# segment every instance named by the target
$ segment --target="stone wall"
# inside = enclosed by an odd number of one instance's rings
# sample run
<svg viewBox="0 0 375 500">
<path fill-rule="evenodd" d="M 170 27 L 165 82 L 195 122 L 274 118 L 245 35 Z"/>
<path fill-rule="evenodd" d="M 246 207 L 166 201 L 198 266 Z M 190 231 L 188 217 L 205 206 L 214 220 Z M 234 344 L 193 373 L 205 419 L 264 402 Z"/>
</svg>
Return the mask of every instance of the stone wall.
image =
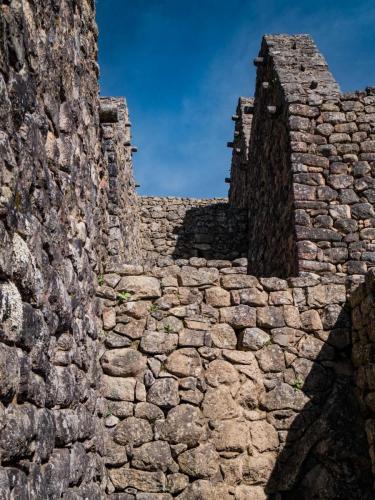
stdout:
<svg viewBox="0 0 375 500">
<path fill-rule="evenodd" d="M 235 121 L 234 142 L 228 143 L 228 147 L 233 147 L 230 180 L 230 186 L 228 196 L 230 205 L 243 209 L 248 207 L 249 198 L 247 177 L 249 153 L 249 145 L 253 112 L 254 99 L 250 98 L 241 97 L 238 102 L 236 114 L 231 117 Z"/>
<path fill-rule="evenodd" d="M 350 360 L 350 314 L 345 305 L 353 283 L 345 277 L 321 278 L 292 278 L 287 281 L 276 278 L 257 278 L 247 275 L 246 262 L 210 261 L 194 257 L 189 260 L 160 258 L 160 265 L 145 271 L 139 266 L 129 266 L 120 273 L 105 275 L 101 294 L 106 296 L 105 330 L 107 350 L 100 360 L 104 371 L 102 412 L 106 427 L 106 460 L 110 480 L 107 491 L 111 498 L 119 498 L 115 492 L 128 492 L 128 498 L 178 498 L 226 499 L 307 498 L 330 499 L 334 498 L 367 499 L 373 498 L 370 465 L 365 434 L 354 392 L 353 375 Z"/>
<path fill-rule="evenodd" d="M 196 256 L 213 259 L 227 259 L 231 260 L 246 256 L 248 246 L 247 239 L 247 214 L 245 210 L 236 209 L 228 205 L 227 199 L 203 199 L 183 198 L 141 197 L 139 201 L 141 208 L 141 229 L 147 262 L 156 262 L 160 256 L 172 256 L 176 258 L 188 258 Z"/>
<path fill-rule="evenodd" d="M 375 155 L 374 138 L 375 115 L 374 110 L 374 89 L 341 95 L 338 86 L 329 72 L 326 63 L 308 36 L 265 36 L 259 55 L 255 62 L 258 67 L 253 119 L 249 147 L 249 158 L 246 173 L 239 179 L 235 174 L 237 167 L 234 155 L 229 202 L 234 206 L 243 206 L 244 191 L 248 196 L 250 241 L 249 252 L 249 271 L 258 275 L 291 275 L 306 272 L 312 272 L 325 275 L 332 273 L 363 274 L 374 265 L 374 182 L 373 172 Z"/>
<path fill-rule="evenodd" d="M 308 104 L 312 106 L 322 101 L 322 96 L 329 98 L 339 94 L 339 89 L 328 69 L 327 64 L 310 37 L 304 35 L 290 36 L 264 36 L 258 58 L 254 61 L 258 67 L 257 73 L 253 120 L 249 156 L 249 205 L 250 239 L 253 243 L 249 249 L 249 267 L 259 275 L 269 275 L 286 276 L 297 275 L 300 269 L 296 246 L 295 226 L 296 224 L 294 184 L 294 174 L 299 172 L 301 163 L 311 164 L 308 158 L 292 156 L 294 152 L 293 144 L 294 140 L 293 131 L 301 132 L 305 130 L 299 116 L 300 104 Z M 270 84 L 265 88 L 264 82 Z"/>
<path fill-rule="evenodd" d="M 374 245 L 375 231 L 374 193 L 375 127 L 375 90 L 370 88 L 365 91 L 342 95 L 339 99 L 324 100 L 319 107 L 300 107 L 299 111 L 305 132 L 297 134 L 293 149 L 294 158 L 304 164 L 299 166 L 299 172 L 294 174 L 294 192 L 296 212 L 296 229 L 299 264 L 300 271 L 324 272 L 341 272 L 349 274 L 365 274 L 368 268 L 373 267 L 375 262 L 375 249 Z"/>
<path fill-rule="evenodd" d="M 374 365 L 374 344 L 375 338 L 374 334 L 375 324 L 375 273 L 373 268 L 366 276 L 365 283 L 355 291 L 351 298 L 353 331 L 352 334 L 353 350 L 352 355 L 356 373 L 357 390 L 362 406 L 363 413 L 365 421 L 365 426 L 369 447 L 370 456 L 372 461 L 373 472 L 375 475 L 375 388 Z"/>
<path fill-rule="evenodd" d="M 126 219 L 135 209 L 131 202 L 133 184 L 130 175 L 129 157 L 122 154 L 122 117 L 127 113 L 121 104 L 119 126 L 102 124 L 105 158 L 102 154 L 99 115 L 97 49 L 97 32 L 93 2 L 87 0 L 39 1 L 1 2 L 0 8 L 0 274 L 0 386 L 0 497 L 6 499 L 101 498 L 105 483 L 105 471 L 100 454 L 102 430 L 97 414 L 97 402 L 101 371 L 99 361 L 101 339 L 101 305 L 95 293 L 107 259 L 107 248 L 112 256 L 115 236 L 120 242 L 113 195 L 108 208 L 108 195 L 114 175 L 112 154 L 125 173 L 117 182 L 118 208 L 126 212 Z M 127 256 L 136 254 L 125 241 L 124 252 Z"/>
<path fill-rule="evenodd" d="M 109 230 L 107 247 L 108 257 L 105 267 L 108 272 L 117 269 L 125 262 L 134 263 L 142 261 L 139 208 L 138 198 L 136 194 L 132 163 L 132 153 L 136 150 L 131 142 L 131 126 L 127 104 L 123 98 L 110 98 L 101 97 L 100 102 L 100 113 L 102 148 L 105 162 L 108 173 L 108 186 L 103 185 L 102 189 L 108 188 L 108 204 Z"/>
</svg>

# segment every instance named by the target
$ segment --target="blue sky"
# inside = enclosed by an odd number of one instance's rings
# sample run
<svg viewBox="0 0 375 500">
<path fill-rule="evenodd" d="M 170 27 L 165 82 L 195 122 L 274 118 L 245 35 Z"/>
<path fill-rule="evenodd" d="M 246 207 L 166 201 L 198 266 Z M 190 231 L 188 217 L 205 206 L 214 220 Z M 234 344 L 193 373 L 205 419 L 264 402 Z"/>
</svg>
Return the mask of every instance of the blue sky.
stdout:
<svg viewBox="0 0 375 500">
<path fill-rule="evenodd" d="M 255 71 L 251 62 L 258 52 L 262 35 L 266 33 L 310 33 L 325 56 L 335 77 L 344 91 L 362 89 L 369 85 L 375 86 L 375 0 L 308 0 L 147 0 L 97 0 L 97 19 L 99 27 L 99 60 L 101 68 L 101 95 L 126 96 L 133 125 L 133 142 L 140 148 L 134 159 L 135 177 L 141 185 L 140 194 L 210 197 L 226 196 L 228 187 L 223 180 L 229 174 L 231 151 L 225 145 L 233 136 L 233 123 L 230 118 L 234 112 L 239 95 L 252 96 L 254 87 Z"/>
</svg>

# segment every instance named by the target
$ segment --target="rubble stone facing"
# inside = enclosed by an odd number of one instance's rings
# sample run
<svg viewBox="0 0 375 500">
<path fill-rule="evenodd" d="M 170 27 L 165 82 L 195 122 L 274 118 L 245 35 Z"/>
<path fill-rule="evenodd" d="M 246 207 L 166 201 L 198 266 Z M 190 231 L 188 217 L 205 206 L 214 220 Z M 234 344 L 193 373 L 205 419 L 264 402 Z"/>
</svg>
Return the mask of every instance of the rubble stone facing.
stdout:
<svg viewBox="0 0 375 500">
<path fill-rule="evenodd" d="M 106 475 L 102 452 L 104 441 L 103 425 L 97 415 L 98 394 L 102 385 L 108 394 L 133 401 L 137 381 L 128 379 L 115 386 L 111 374 L 103 376 L 99 359 L 102 344 L 101 303 L 95 292 L 106 265 L 116 256 L 116 272 L 124 255 L 129 263 L 135 255 L 140 255 L 135 224 L 138 210 L 132 181 L 131 148 L 125 144 L 130 132 L 123 122 L 128 121 L 125 103 L 118 100 L 112 101 L 113 116 L 105 117 L 100 110 L 98 94 L 97 36 L 94 6 L 91 0 L 0 2 L 0 292 L 0 421 L 0 497 L 6 499 L 104 498 Z M 128 460 L 116 444 L 111 447 L 109 461 Z M 116 316 L 110 310 L 103 317 L 105 330 L 113 329 Z M 106 296 L 113 288 L 103 288 L 101 296 Z"/>
<path fill-rule="evenodd" d="M 264 36 L 257 64 L 257 79 L 247 165 L 240 178 L 235 172 L 238 168 L 236 156 L 233 156 L 230 195 L 231 206 L 248 207 L 249 221 L 249 272 L 261 276 L 267 275 L 288 276 L 304 272 L 326 275 L 330 273 L 363 274 L 374 265 L 374 163 L 375 91 L 371 86 L 364 91 L 342 94 L 311 38 L 307 35 L 293 36 Z M 247 127 L 247 116 L 238 111 L 235 132 Z M 241 148 L 242 134 L 235 135 L 234 148 Z"/>
<path fill-rule="evenodd" d="M 306 499 L 326 490 L 329 499 L 347 488 L 353 498 L 371 498 L 371 475 L 365 434 L 354 392 L 353 375 L 348 348 L 350 340 L 350 313 L 344 307 L 351 289 L 358 281 L 344 276 L 292 278 L 285 280 L 275 278 L 259 279 L 239 272 L 246 272 L 246 259 L 241 267 L 234 262 L 219 270 L 203 258 L 177 259 L 162 257 L 155 267 L 145 267 L 144 288 L 129 294 L 125 309 L 120 297 L 103 299 L 105 307 L 116 311 L 116 322 L 111 331 L 120 331 L 118 326 L 133 323 L 131 311 L 142 310 L 143 331 L 135 336 L 129 332 L 121 333 L 127 340 L 127 348 L 112 348 L 102 355 L 101 362 L 104 372 L 110 374 L 109 392 L 103 392 L 100 409 L 106 428 L 108 457 L 104 456 L 110 478 L 106 492 L 114 499 L 121 491 L 140 499 L 140 492 L 157 493 L 163 497 L 216 499 L 219 491 L 226 498 L 266 498 L 270 494 L 286 490 L 307 492 Z M 148 280 L 158 280 L 162 296 L 148 297 Z M 339 459 L 340 467 L 331 471 L 331 461 L 335 462 L 344 449 L 346 456 Z M 113 448 L 119 444 L 123 446 L 126 454 L 113 454 Z M 124 278 L 120 274 L 105 281 L 121 282 Z M 139 276 L 126 276 L 131 284 Z M 311 477 L 316 477 L 316 484 L 310 487 Z M 261 302 L 248 298 L 262 296 Z"/>
<path fill-rule="evenodd" d="M 352 315 L 352 340 L 353 344 L 352 353 L 353 364 L 356 371 L 357 390 L 362 404 L 365 421 L 365 426 L 369 447 L 370 456 L 372 461 L 373 473 L 375 470 L 375 395 L 374 372 L 374 362 L 375 322 L 375 274 L 373 268 L 366 276 L 365 283 L 358 287 L 351 297 Z"/>
<path fill-rule="evenodd" d="M 102 150 L 108 173 L 108 204 L 107 208 L 108 220 L 108 242 L 106 248 L 108 255 L 105 267 L 107 271 L 111 269 L 115 271 L 123 264 L 125 258 L 127 263 L 133 263 L 142 262 L 142 247 L 140 229 L 139 206 L 138 198 L 136 194 L 132 165 L 132 145 L 131 126 L 127 104 L 124 98 L 101 97 L 99 109 Z"/>
<path fill-rule="evenodd" d="M 227 198 L 205 199 L 162 197 L 144 197 L 139 198 L 141 218 L 141 230 L 146 261 L 155 263 L 160 256 L 172 256 L 176 258 L 202 257 L 219 260 L 232 260 L 246 256 L 248 247 L 247 236 L 247 214 L 245 210 L 229 207 Z"/>
<path fill-rule="evenodd" d="M 250 98 L 240 97 L 237 106 L 236 113 L 232 118 L 235 122 L 234 141 L 227 144 L 233 148 L 232 156 L 229 191 L 228 196 L 230 204 L 240 209 L 248 208 L 248 196 L 247 173 L 248 165 L 251 127 L 253 116 L 254 99 Z"/>
</svg>

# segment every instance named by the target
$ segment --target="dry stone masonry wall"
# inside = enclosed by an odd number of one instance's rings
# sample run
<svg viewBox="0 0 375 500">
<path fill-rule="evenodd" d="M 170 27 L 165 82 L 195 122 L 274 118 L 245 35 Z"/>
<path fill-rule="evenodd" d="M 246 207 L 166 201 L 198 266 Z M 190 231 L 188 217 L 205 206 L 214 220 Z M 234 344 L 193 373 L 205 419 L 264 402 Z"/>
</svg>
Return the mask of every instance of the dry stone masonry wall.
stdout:
<svg viewBox="0 0 375 500">
<path fill-rule="evenodd" d="M 0 407 L 0 485 L 1 497 L 5 499 L 100 498 L 105 473 L 102 461 L 97 451 L 97 428 L 96 405 L 100 376 L 98 360 L 100 306 L 95 297 L 96 279 L 95 271 L 105 254 L 106 193 L 101 194 L 99 186 L 101 169 L 98 118 L 98 68 L 96 64 L 97 31 L 92 3 L 88 1 L 24 1 L 0 2 L 0 138 L 1 188 L 0 311 L 2 323 L 0 337 L 1 402 Z"/>
<path fill-rule="evenodd" d="M 361 286 L 357 288 L 351 297 L 352 315 L 352 323 L 353 361 L 356 371 L 357 389 L 359 398 L 362 404 L 365 418 L 365 427 L 369 445 L 369 451 L 372 462 L 373 472 L 375 472 L 375 393 L 374 366 L 375 318 L 375 274 L 373 269 L 367 274 L 365 283 Z"/>
<path fill-rule="evenodd" d="M 103 272 L 108 252 L 112 257 L 115 237 L 113 229 L 118 226 L 108 194 L 113 176 L 108 126 L 102 125 L 105 155 L 102 154 L 98 91 L 97 31 L 93 1 L 31 1 L 0 2 L 0 218 L 0 313 L 1 319 L 0 342 L 0 497 L 6 499 L 103 498 L 106 475 L 101 453 L 101 425 L 97 415 L 97 401 L 100 387 L 101 303 L 95 295 L 98 278 Z M 120 180 L 120 207 L 129 217 L 133 206 L 129 199 L 133 188 Z M 131 163 L 120 151 L 124 144 L 116 137 L 115 154 L 126 179 L 131 180 Z M 125 248 L 133 241 L 128 238 Z"/>
<path fill-rule="evenodd" d="M 243 192 L 247 193 L 249 216 L 249 271 L 259 275 L 289 275 L 301 272 L 363 274 L 373 265 L 374 257 L 373 163 L 374 159 L 374 89 L 368 87 L 366 91 L 342 94 L 310 37 L 302 36 L 265 36 L 258 58 L 254 61 L 257 66 L 257 80 L 247 168 L 244 178 L 247 188 L 243 189 L 243 178 L 239 179 L 232 174 L 230 204 L 243 206 Z M 235 159 L 232 163 L 232 172 L 236 172 L 237 164 Z M 269 231 L 261 231 L 267 224 L 271 224 Z"/>
<path fill-rule="evenodd" d="M 248 196 L 247 173 L 249 154 L 249 148 L 251 128 L 253 115 L 254 99 L 240 97 L 236 112 L 232 117 L 235 122 L 234 141 L 228 143 L 227 146 L 233 148 L 231 170 L 230 179 L 226 179 L 230 184 L 228 196 L 230 204 L 238 208 L 248 208 Z"/>
<path fill-rule="evenodd" d="M 324 101 L 319 108 L 299 108 L 301 126 L 306 127 L 306 133 L 314 133 L 313 145 L 308 143 L 309 137 L 299 133 L 297 138 L 303 139 L 294 143 L 295 159 L 312 165 L 300 165 L 299 172 L 294 175 L 294 186 L 297 246 L 301 271 L 326 272 L 344 272 L 350 274 L 364 274 L 375 262 L 374 232 L 375 214 L 373 206 L 375 200 L 373 196 L 374 191 L 373 162 L 375 158 L 374 136 L 375 126 L 375 91 L 369 87 L 366 91 L 342 95 L 340 99 Z M 310 114 L 310 118 L 302 115 Z"/>
<path fill-rule="evenodd" d="M 139 197 L 141 212 L 141 230 L 143 237 L 143 243 L 147 262 L 156 262 L 160 256 L 172 256 L 176 258 L 187 258 L 198 256 L 213 259 L 233 259 L 246 256 L 248 246 L 247 237 L 247 214 L 245 210 L 240 210 L 232 207 L 228 204 L 227 199 L 207 199 L 203 200 L 188 198 Z"/>
<path fill-rule="evenodd" d="M 374 449 L 374 359 L 373 352 L 374 270 L 375 255 L 374 170 L 374 89 L 343 95 L 309 36 L 265 36 L 259 53 L 255 98 L 240 98 L 236 112 L 229 199 L 137 197 L 132 170 L 133 147 L 128 110 L 124 99 L 98 96 L 97 34 L 93 0 L 7 0 L 0 3 L 0 462 L 0 498 L 5 500 L 76 499 L 146 500 L 197 499 L 344 499 L 373 499 Z"/>
<path fill-rule="evenodd" d="M 116 270 L 124 261 L 133 263 L 142 261 L 139 209 L 138 199 L 135 190 L 135 182 L 133 177 L 132 160 L 132 153 L 136 150 L 131 141 L 131 126 L 127 104 L 123 98 L 102 98 L 100 100 L 100 113 L 102 148 L 108 174 L 108 184 L 102 186 L 103 191 L 107 187 L 108 195 L 108 223 L 109 229 L 107 246 L 108 258 L 105 267 L 107 271 L 111 269 Z"/>
<path fill-rule="evenodd" d="M 146 270 L 131 265 L 120 274 L 104 275 L 106 351 L 101 360 L 104 375 L 102 412 L 107 430 L 105 458 L 109 473 L 108 492 L 128 492 L 128 498 L 231 499 L 264 499 L 287 490 L 297 498 L 336 498 L 369 499 L 373 496 L 370 466 L 364 429 L 354 391 L 354 382 L 350 359 L 350 314 L 345 305 L 352 282 L 346 278 L 292 278 L 287 281 L 275 278 L 256 278 L 247 274 L 247 260 L 212 261 L 194 257 L 189 260 L 159 259 L 159 266 Z"/>
</svg>

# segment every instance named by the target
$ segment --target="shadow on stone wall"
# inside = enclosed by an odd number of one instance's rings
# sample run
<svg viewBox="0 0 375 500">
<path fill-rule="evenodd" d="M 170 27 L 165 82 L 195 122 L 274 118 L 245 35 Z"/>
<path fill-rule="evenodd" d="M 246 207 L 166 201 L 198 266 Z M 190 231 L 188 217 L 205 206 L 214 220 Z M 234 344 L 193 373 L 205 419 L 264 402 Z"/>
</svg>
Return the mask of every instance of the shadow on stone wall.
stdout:
<svg viewBox="0 0 375 500">
<path fill-rule="evenodd" d="M 327 500 L 369 500 L 374 498 L 372 483 L 371 465 L 363 420 L 361 416 L 360 407 L 354 390 L 355 386 L 353 368 L 351 363 L 350 334 L 351 323 L 349 306 L 345 306 L 333 327 L 324 347 L 313 361 L 299 359 L 299 365 L 292 364 L 294 372 L 288 375 L 295 378 L 295 391 L 301 390 L 310 400 L 302 409 L 295 408 L 298 414 L 287 408 L 273 412 L 274 419 L 279 421 L 279 430 L 289 428 L 284 448 L 280 453 L 266 488 L 269 500 L 308 500 L 312 499 Z M 309 374 L 304 379 L 303 375 L 304 371 Z"/>
<path fill-rule="evenodd" d="M 173 258 L 179 258 L 202 257 L 208 259 L 220 259 L 231 260 L 242 257 L 247 257 L 248 247 L 247 210 L 230 207 L 227 203 L 215 203 L 215 204 L 191 208 L 186 211 L 182 224 L 175 227 L 173 233 L 177 238 L 176 244 L 173 254 Z"/>
</svg>

